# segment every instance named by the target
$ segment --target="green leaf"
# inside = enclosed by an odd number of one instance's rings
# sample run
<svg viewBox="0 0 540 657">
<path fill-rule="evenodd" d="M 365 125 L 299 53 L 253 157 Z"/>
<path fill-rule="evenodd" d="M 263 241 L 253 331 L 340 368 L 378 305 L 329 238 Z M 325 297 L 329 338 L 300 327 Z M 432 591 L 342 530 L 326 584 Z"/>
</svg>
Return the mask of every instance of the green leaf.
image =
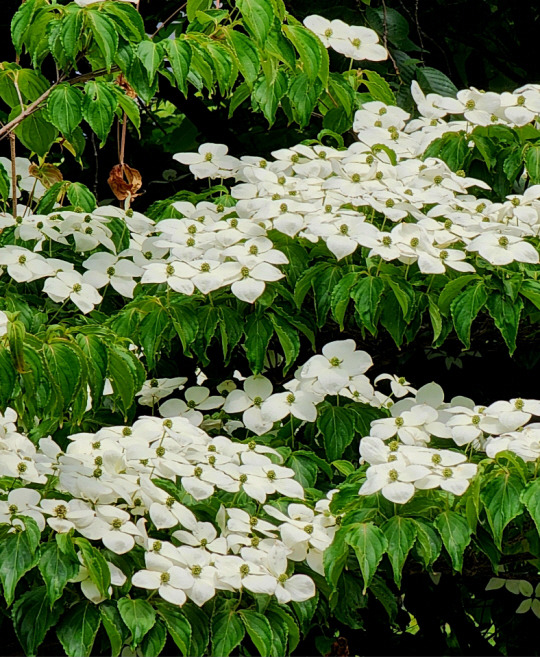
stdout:
<svg viewBox="0 0 540 657">
<path fill-rule="evenodd" d="M 417 536 L 415 548 L 426 568 L 430 568 L 439 556 L 442 548 L 442 543 L 440 538 L 433 528 L 431 524 L 420 519 L 414 519 L 416 527 L 416 536 Z"/>
<path fill-rule="evenodd" d="M 531 279 L 527 279 L 522 282 L 520 289 L 520 294 L 528 299 L 533 303 L 536 308 L 540 310 L 540 282 Z"/>
<path fill-rule="evenodd" d="M 381 560 L 388 547 L 388 542 L 386 537 L 380 528 L 370 522 L 356 527 L 346 535 L 345 540 L 354 550 L 357 557 L 364 582 L 364 586 L 363 593 L 365 593 L 371 582 Z"/>
<path fill-rule="evenodd" d="M 72 560 L 68 555 L 64 554 L 56 542 L 47 542 L 42 545 L 41 550 L 41 555 L 38 566 L 45 583 L 50 603 L 50 607 L 61 597 L 64 589 L 68 581 L 76 576 L 79 571 L 79 563 Z"/>
<path fill-rule="evenodd" d="M 523 307 L 523 302 L 521 298 L 513 301 L 506 296 L 493 292 L 488 297 L 486 303 L 487 308 L 490 315 L 493 319 L 496 326 L 499 330 L 508 348 L 511 356 L 516 348 L 516 340 L 519 327 L 520 317 Z"/>
<path fill-rule="evenodd" d="M 177 39 L 166 39 L 164 44 L 165 52 L 171 66 L 179 89 L 187 96 L 187 78 L 190 66 L 192 53 L 191 49 L 185 40 L 179 38 Z"/>
<path fill-rule="evenodd" d="M 255 375 L 262 371 L 269 341 L 275 331 L 271 321 L 267 318 L 263 316 L 257 318 L 255 315 L 250 315 L 246 323 L 245 336 L 246 334 L 245 347 L 246 353 L 251 370 Z"/>
<path fill-rule="evenodd" d="M 57 388 L 63 403 L 63 408 L 67 409 L 79 391 L 83 381 L 82 366 L 77 349 L 65 339 L 58 339 L 48 344 L 43 344 L 43 350 L 44 356 L 48 371 L 51 377 L 54 385 Z"/>
<path fill-rule="evenodd" d="M 292 615 L 286 611 L 282 605 L 273 604 L 270 609 L 271 612 L 279 616 L 287 626 L 288 632 L 289 645 L 288 654 L 293 653 L 300 641 L 300 634 L 298 626 Z"/>
<path fill-rule="evenodd" d="M 56 624 L 63 610 L 62 605 L 55 605 L 52 610 L 45 586 L 39 586 L 24 593 L 18 598 L 13 607 L 12 616 L 14 628 L 25 655 L 31 657 L 35 656 L 49 629 Z"/>
<path fill-rule="evenodd" d="M 99 605 L 99 609 L 102 623 L 111 644 L 111 653 L 112 657 L 118 657 L 121 652 L 128 635 L 128 631 L 119 613 L 115 602 L 104 602 Z"/>
<path fill-rule="evenodd" d="M 483 281 L 480 281 L 459 294 L 452 302 L 450 308 L 455 329 L 458 336 L 466 349 L 470 349 L 470 333 L 472 323 L 487 300 L 488 296 Z"/>
<path fill-rule="evenodd" d="M 90 657 L 94 643 L 101 621 L 100 613 L 96 605 L 88 601 L 83 602 L 79 602 L 75 605 L 64 615 L 60 624 L 57 629 L 57 636 L 65 651 L 68 657 Z"/>
<path fill-rule="evenodd" d="M 318 590 L 315 596 L 303 602 L 292 602 L 291 605 L 297 618 L 303 634 L 307 634 L 312 626 L 312 621 L 318 606 L 319 595 Z"/>
<path fill-rule="evenodd" d="M 49 96 L 47 102 L 47 116 L 50 122 L 64 135 L 69 136 L 82 120 L 82 109 L 83 95 L 79 89 L 66 83 L 64 83 L 55 87 Z"/>
<path fill-rule="evenodd" d="M 57 130 L 45 117 L 45 110 L 38 110 L 26 118 L 15 128 L 14 132 L 24 146 L 39 156 L 43 156 L 47 154 L 57 135 Z M 15 118 L 20 114 L 21 108 L 16 106 L 9 116 L 9 121 Z"/>
<path fill-rule="evenodd" d="M 312 281 L 312 286 L 315 298 L 315 307 L 318 327 L 321 328 L 325 324 L 331 305 L 332 292 L 334 288 L 343 276 L 343 271 L 341 266 L 330 265 L 320 270 Z"/>
<path fill-rule="evenodd" d="M 93 400 L 99 400 L 103 393 L 108 364 L 107 349 L 99 337 L 92 335 L 77 334 L 76 339 L 78 344 L 86 358 L 86 362 L 88 378 L 88 382 Z"/>
<path fill-rule="evenodd" d="M 429 67 L 423 67 L 418 69 L 418 81 L 424 92 L 427 93 L 431 92 L 433 93 L 455 98 L 458 90 L 452 81 L 444 74 L 439 70 Z"/>
<path fill-rule="evenodd" d="M 14 599 L 16 586 L 22 576 L 36 565 L 39 559 L 39 554 L 35 553 L 40 532 L 34 520 L 25 518 L 24 523 L 26 527 L 25 531 L 16 532 L 7 534 L 0 542 L 0 579 L 2 582 L 6 604 L 9 608 Z M 36 528 L 38 535 L 37 543 L 33 532 Z"/>
<path fill-rule="evenodd" d="M 373 334 L 376 332 L 376 316 L 384 288 L 384 282 L 381 278 L 372 276 L 363 276 L 353 289 L 351 293 L 351 297 L 355 303 L 356 311 L 363 325 Z"/>
<path fill-rule="evenodd" d="M 288 625 L 285 620 L 272 609 L 267 609 L 264 613 L 270 624 L 273 636 L 273 641 L 271 649 L 271 657 L 282 657 L 287 654 Z"/>
<path fill-rule="evenodd" d="M 532 144 L 526 149 L 524 158 L 526 169 L 532 185 L 540 183 L 540 144 Z"/>
<path fill-rule="evenodd" d="M 155 42 L 151 40 L 144 40 L 139 43 L 137 49 L 137 55 L 147 72 L 148 76 L 149 84 L 152 84 L 155 75 L 164 57 L 164 52 L 160 42 Z"/>
<path fill-rule="evenodd" d="M 154 657 L 159 657 L 163 650 L 167 639 L 167 629 L 164 624 L 158 620 L 146 635 L 141 644 L 141 648 L 142 654 Z"/>
<path fill-rule="evenodd" d="M 326 579 L 331 586 L 336 590 L 340 577 L 349 555 L 349 544 L 344 540 L 347 532 L 346 528 L 340 528 L 334 536 L 332 543 L 324 552 L 323 557 L 324 570 Z"/>
<path fill-rule="evenodd" d="M 390 295 L 384 298 L 380 322 L 388 331 L 398 348 L 400 347 L 403 341 L 403 337 L 407 326 L 402 314 L 402 309 L 395 295 Z"/>
<path fill-rule="evenodd" d="M 238 615 L 233 610 L 225 609 L 214 613 L 212 620 L 212 655 L 223 657 L 228 657 L 233 650 L 240 644 L 245 634 L 245 630 L 244 625 Z"/>
<path fill-rule="evenodd" d="M 101 11 L 97 8 L 86 11 L 86 18 L 95 41 L 104 59 L 106 68 L 110 71 L 118 46 L 119 41 L 118 32 L 113 21 Z"/>
<path fill-rule="evenodd" d="M 190 646 L 192 639 L 192 627 L 184 611 L 169 604 L 160 602 L 156 606 L 158 614 L 163 620 L 171 637 L 181 652 L 184 656 L 191 655 Z"/>
<path fill-rule="evenodd" d="M 413 519 L 400 516 L 394 516 L 382 525 L 382 530 L 386 537 L 388 542 L 387 553 L 392 566 L 394 576 L 394 580 L 399 589 L 401 585 L 402 570 L 408 555 L 417 537 L 417 528 Z"/>
<path fill-rule="evenodd" d="M 435 519 L 434 523 L 442 538 L 443 543 L 450 556 L 454 570 L 461 572 L 463 565 L 463 558 L 465 549 L 470 543 L 472 531 L 466 519 L 454 511 L 447 511 L 438 515 Z"/>
<path fill-rule="evenodd" d="M 16 374 L 9 351 L 4 347 L 0 345 L 0 406 L 3 411 L 5 409 L 12 397 L 16 380 Z"/>
<path fill-rule="evenodd" d="M 240 610 L 239 614 L 250 637 L 261 657 L 271 657 L 273 641 L 273 633 L 270 623 L 264 615 L 250 610 Z"/>
<path fill-rule="evenodd" d="M 67 195 L 68 199 L 73 206 L 81 208 L 86 212 L 93 212 L 97 206 L 97 200 L 93 193 L 84 184 L 77 182 L 71 182 L 67 188 Z"/>
<path fill-rule="evenodd" d="M 288 87 L 288 79 L 284 71 L 280 69 L 277 73 L 275 81 L 270 83 L 265 76 L 255 84 L 252 96 L 252 101 L 262 112 L 271 127 L 274 122 L 277 110 L 281 100 L 287 91 Z"/>
<path fill-rule="evenodd" d="M 318 469 L 316 463 L 305 456 L 294 454 L 291 455 L 286 462 L 286 467 L 289 467 L 294 470 L 297 481 L 305 488 L 312 488 L 315 484 L 317 477 Z"/>
<path fill-rule="evenodd" d="M 21 53 L 23 41 L 28 28 L 32 25 L 32 21 L 38 9 L 45 4 L 45 0 L 29 0 L 21 5 L 14 15 L 11 22 L 11 35 L 13 44 L 18 55 Z"/>
<path fill-rule="evenodd" d="M 342 457 L 346 448 L 353 440 L 355 433 L 355 427 L 354 416 L 347 408 L 332 406 L 328 406 L 322 410 L 317 420 L 317 426 L 323 437 L 325 450 L 328 460 L 333 461 Z"/>
<path fill-rule="evenodd" d="M 337 322 L 339 323 L 341 332 L 344 328 L 344 322 L 351 296 L 352 287 L 355 287 L 360 277 L 359 272 L 352 272 L 345 275 L 333 289 L 331 297 L 331 306 L 332 314 Z"/>
<path fill-rule="evenodd" d="M 126 2 L 113 2 L 105 4 L 101 7 L 104 13 L 111 17 L 114 22 L 116 28 L 126 41 L 131 42 L 138 42 L 146 37 L 144 22 L 138 10 L 133 6 Z"/>
<path fill-rule="evenodd" d="M 261 66 L 261 58 L 258 49 L 247 36 L 230 28 L 227 32 L 227 38 L 230 45 L 234 51 L 238 60 L 239 69 L 251 89 L 258 76 Z"/>
<path fill-rule="evenodd" d="M 126 350 L 115 348 L 110 348 L 108 355 L 108 378 L 110 378 L 117 403 L 119 403 L 125 413 L 132 405 L 136 394 L 142 385 L 140 378 L 140 373 L 144 378 L 144 370 L 134 355 Z"/>
<path fill-rule="evenodd" d="M 125 113 L 127 117 L 139 132 L 140 124 L 141 123 L 139 107 L 135 100 L 126 94 L 122 88 L 115 86 L 115 90 L 119 108 Z"/>
<path fill-rule="evenodd" d="M 226 362 L 227 362 L 236 346 L 244 333 L 243 320 L 239 313 L 225 305 L 219 306 L 219 325 L 222 342 L 223 355 Z"/>
<path fill-rule="evenodd" d="M 317 103 L 322 87 L 320 80 L 313 80 L 305 73 L 301 73 L 293 79 L 288 91 L 288 97 L 290 101 L 294 119 L 302 128 L 309 124 L 313 112 Z"/>
<path fill-rule="evenodd" d="M 186 11 L 188 19 L 191 22 L 196 19 L 196 13 L 199 11 L 204 11 L 210 9 L 212 5 L 212 0 L 187 0 L 187 6 Z"/>
<path fill-rule="evenodd" d="M 96 586 L 101 595 L 107 599 L 109 596 L 109 589 L 111 582 L 110 570 L 106 561 L 102 554 L 97 548 L 93 547 L 87 539 L 83 538 L 75 538 L 74 543 L 79 547 L 83 562 L 83 565 L 87 568 L 90 579 Z"/>
<path fill-rule="evenodd" d="M 491 478 L 488 482 L 483 484 L 480 495 L 485 508 L 495 543 L 502 550 L 502 540 L 504 530 L 511 520 L 520 514 L 522 510 L 522 504 L 520 497 L 523 487 L 522 479 L 516 475 L 502 474 Z"/>
<path fill-rule="evenodd" d="M 380 101 L 388 105 L 396 105 L 396 99 L 394 93 L 385 79 L 375 71 L 365 70 L 364 73 L 365 79 L 362 80 L 363 84 L 367 87 L 371 96 L 372 96 L 373 100 Z"/>
<path fill-rule="evenodd" d="M 141 337 L 141 342 L 149 369 L 153 369 L 155 365 L 155 358 L 160 348 L 164 333 L 169 323 L 169 314 L 164 306 L 159 305 L 145 316 L 140 325 Z"/>
<path fill-rule="evenodd" d="M 284 375 L 288 372 L 290 368 L 295 362 L 300 350 L 300 339 L 297 330 L 283 318 L 275 314 L 270 314 L 270 318 L 282 348 L 285 359 Z"/>
<path fill-rule="evenodd" d="M 187 356 L 190 352 L 190 346 L 196 338 L 199 328 L 199 324 L 196 313 L 190 307 L 173 304 L 171 304 L 168 309 L 175 329 L 181 341 L 184 352 Z"/>
<path fill-rule="evenodd" d="M 540 535 L 540 479 L 535 479 L 521 492 L 521 500 L 527 509 L 536 526 L 537 531 Z"/>
<path fill-rule="evenodd" d="M 85 94 L 83 104 L 83 116 L 102 143 L 105 141 L 110 131 L 114 117 L 114 113 L 118 104 L 118 99 L 115 93 L 109 88 L 105 82 L 99 80 L 87 82 L 85 86 Z"/>
<path fill-rule="evenodd" d="M 313 80 L 318 77 L 321 67 L 322 57 L 318 38 L 309 30 L 301 25 L 287 25 L 282 28 L 285 34 L 294 46 L 298 53 L 300 58 L 300 66 L 307 75 L 309 79 Z"/>
<path fill-rule="evenodd" d="M 384 280 L 388 283 L 394 294 L 402 310 L 405 321 L 409 322 L 412 318 L 415 308 L 415 297 L 413 288 L 405 279 L 399 278 L 395 280 L 388 276 L 384 276 Z"/>
<path fill-rule="evenodd" d="M 268 35 L 274 19 L 274 13 L 271 0 L 237 0 L 236 5 L 240 12 L 247 28 L 259 44 L 263 46 Z"/>
<path fill-rule="evenodd" d="M 84 12 L 78 7 L 76 10 L 67 12 L 61 20 L 59 36 L 64 52 L 68 60 L 73 61 L 80 50 L 82 45 L 80 40 L 83 23 L 83 18 Z"/>
<path fill-rule="evenodd" d="M 451 303 L 455 298 L 468 283 L 474 280 L 478 280 L 480 277 L 476 274 L 466 274 L 459 277 L 448 282 L 443 289 L 439 296 L 438 305 L 441 313 L 446 316 L 449 314 Z"/>
<path fill-rule="evenodd" d="M 194 604 L 188 604 L 183 607 L 183 611 L 190 622 L 192 630 L 191 639 L 187 653 L 190 657 L 203 657 L 206 653 L 206 649 L 209 643 L 210 627 L 210 622 L 204 611 Z"/>
<path fill-rule="evenodd" d="M 440 311 L 438 306 L 434 300 L 429 296 L 428 303 L 429 314 L 432 326 L 433 332 L 433 339 L 432 343 L 436 342 L 440 335 L 443 327 L 443 323 Z"/>
<path fill-rule="evenodd" d="M 140 644 L 143 638 L 153 626 L 156 620 L 156 612 L 152 606 L 145 600 L 141 599 L 133 599 L 125 597 L 118 600 L 118 610 L 124 622 L 131 633 L 131 644 L 133 648 Z"/>
<path fill-rule="evenodd" d="M 9 200 L 10 194 L 11 182 L 7 171 L 4 165 L 0 162 L 0 197 L 5 201 Z"/>
</svg>

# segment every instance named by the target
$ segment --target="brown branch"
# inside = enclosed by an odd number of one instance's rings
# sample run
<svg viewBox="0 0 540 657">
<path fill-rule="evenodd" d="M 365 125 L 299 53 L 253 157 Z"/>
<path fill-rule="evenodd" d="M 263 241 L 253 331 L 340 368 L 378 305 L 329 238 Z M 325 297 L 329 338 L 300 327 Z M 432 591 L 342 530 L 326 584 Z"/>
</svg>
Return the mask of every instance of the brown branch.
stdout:
<svg viewBox="0 0 540 657">
<path fill-rule="evenodd" d="M 10 136 L 10 146 L 11 166 L 12 188 L 12 213 L 14 218 L 18 217 L 17 216 L 17 184 L 16 161 L 16 149 L 15 136 L 12 132 L 9 136 Z"/>
<path fill-rule="evenodd" d="M 166 19 L 161 24 L 151 36 L 152 39 L 156 36 L 161 29 L 166 26 L 185 8 L 187 4 L 187 2 L 186 2 L 177 9 Z"/>
<path fill-rule="evenodd" d="M 111 70 L 101 69 L 65 80 L 61 77 L 35 101 L 30 104 L 27 108 L 22 111 L 20 115 L 5 125 L 0 130 L 0 140 L 6 137 L 25 119 L 38 110 L 41 103 L 46 100 L 55 87 L 64 81 L 69 84 L 74 84 L 84 82 L 93 79 L 102 75 L 108 74 L 120 70 L 118 66 L 113 66 Z"/>
</svg>

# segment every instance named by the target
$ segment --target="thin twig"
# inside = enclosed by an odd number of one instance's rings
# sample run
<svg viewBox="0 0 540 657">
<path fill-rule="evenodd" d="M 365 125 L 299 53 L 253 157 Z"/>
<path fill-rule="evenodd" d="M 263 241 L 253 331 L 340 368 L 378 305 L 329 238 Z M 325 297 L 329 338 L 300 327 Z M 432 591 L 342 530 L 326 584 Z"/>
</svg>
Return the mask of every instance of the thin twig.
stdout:
<svg viewBox="0 0 540 657">
<path fill-rule="evenodd" d="M 383 38 L 384 46 L 388 53 L 390 59 L 394 67 L 396 73 L 401 81 L 400 71 L 396 61 L 395 60 L 388 47 L 388 33 L 387 10 L 385 0 L 382 0 L 383 13 L 384 17 L 384 25 Z"/>
<path fill-rule="evenodd" d="M 18 217 L 17 216 L 17 183 L 16 160 L 16 147 L 15 134 L 10 132 L 10 146 L 11 166 L 12 188 L 12 213 L 14 218 Z"/>
<path fill-rule="evenodd" d="M 5 125 L 0 130 L 0 140 L 7 136 L 26 118 L 38 110 L 41 103 L 46 100 L 55 87 L 64 81 L 63 77 L 61 77 L 35 101 L 28 106 L 20 115 Z M 118 66 L 113 66 L 111 70 L 101 69 L 65 80 L 67 84 L 74 84 L 84 82 L 93 79 L 102 75 L 108 74 L 120 70 Z"/>
<path fill-rule="evenodd" d="M 173 12 L 168 18 L 164 20 L 161 24 L 151 36 L 152 39 L 156 36 L 161 29 L 166 26 L 185 8 L 187 4 L 187 2 L 186 2 Z"/>
</svg>

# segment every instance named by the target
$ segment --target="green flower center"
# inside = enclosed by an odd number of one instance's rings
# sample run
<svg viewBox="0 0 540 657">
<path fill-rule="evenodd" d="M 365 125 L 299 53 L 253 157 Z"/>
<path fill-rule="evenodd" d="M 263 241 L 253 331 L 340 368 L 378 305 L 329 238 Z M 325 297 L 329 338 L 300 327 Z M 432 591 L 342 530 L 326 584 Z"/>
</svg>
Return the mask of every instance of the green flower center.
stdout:
<svg viewBox="0 0 540 657">
<path fill-rule="evenodd" d="M 398 470 L 392 469 L 388 472 L 388 478 L 389 478 L 391 482 L 397 481 L 399 476 L 399 475 L 397 471 Z"/>
<path fill-rule="evenodd" d="M 167 572 L 163 572 L 162 574 L 161 572 L 160 580 L 161 584 L 167 584 L 170 580 L 170 574 Z"/>
</svg>

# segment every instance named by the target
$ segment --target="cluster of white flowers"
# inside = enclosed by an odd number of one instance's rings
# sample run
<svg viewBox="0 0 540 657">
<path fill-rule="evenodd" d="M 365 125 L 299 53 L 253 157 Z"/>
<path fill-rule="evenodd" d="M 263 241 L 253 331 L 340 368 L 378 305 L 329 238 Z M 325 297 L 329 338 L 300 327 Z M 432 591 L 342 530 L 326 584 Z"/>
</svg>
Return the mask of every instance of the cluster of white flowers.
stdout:
<svg viewBox="0 0 540 657">
<path fill-rule="evenodd" d="M 388 50 L 378 43 L 379 38 L 375 31 L 364 26 L 351 26 L 338 19 L 330 20 L 318 15 L 310 15 L 304 19 L 304 25 L 319 37 L 326 48 L 330 48 L 348 58 L 356 60 L 382 61 L 388 58 Z"/>
<path fill-rule="evenodd" d="M 190 295 L 197 291 L 205 295 L 226 286 L 241 300 L 252 304 L 265 291 L 266 283 L 281 280 L 288 257 L 268 238 L 271 230 L 314 243 L 322 240 L 338 261 L 363 247 L 369 258 L 417 265 L 424 274 L 444 274 L 448 268 L 462 272 L 474 272 L 478 257 L 497 267 L 515 262 L 539 264 L 537 239 L 540 232 L 540 185 L 531 186 L 522 193 L 510 194 L 503 203 L 471 195 L 469 187 L 486 188 L 486 183 L 451 171 L 443 161 L 432 157 L 422 160 L 421 155 L 434 139 L 454 130 L 469 130 L 476 114 L 468 106 L 481 107 L 481 98 L 497 96 L 515 125 L 521 124 L 510 108 L 525 109 L 540 97 L 540 86 L 529 86 L 512 94 L 481 94 L 473 90 L 460 91 L 456 99 L 423 95 L 415 82 L 412 89 L 424 118 L 412 120 L 402 109 L 376 101 L 365 103 L 354 119 L 359 140 L 346 149 L 301 145 L 273 152 L 274 161 L 250 156 L 236 158 L 228 155 L 226 145 L 203 144 L 197 153 L 176 154 L 175 159 L 187 165 L 197 178 L 236 178 L 231 193 L 237 204 L 232 207 L 206 202 L 177 202 L 173 205 L 182 218 L 169 218 L 156 223 L 141 214 L 103 206 L 90 213 L 62 210 L 48 215 L 0 216 L 0 228 L 12 227 L 16 239 L 29 242 L 28 247 L 9 245 L 0 248 L 0 267 L 19 284 L 45 278 L 43 290 L 55 302 L 71 301 L 85 314 L 102 301 L 101 291 L 109 285 L 125 298 L 132 298 L 137 284 L 164 284 L 179 293 Z M 116 254 L 110 223 L 112 216 L 124 220 L 130 232 L 130 247 Z M 53 244 L 90 256 L 83 260 L 81 272 L 69 260 L 44 255 Z M 446 122 L 443 117 L 446 113 L 458 114 L 461 106 L 465 119 Z"/>
<path fill-rule="evenodd" d="M 443 389 L 434 382 L 419 389 L 415 394 L 401 399 L 390 407 L 391 417 L 373 421 L 369 435 L 360 441 L 361 459 L 371 465 L 367 471 L 367 478 L 359 493 L 366 496 L 380 490 L 384 497 L 395 503 L 404 503 L 410 500 L 417 490 L 439 488 L 457 495 L 464 494 L 477 471 L 476 464 L 467 462 L 467 454 L 455 449 L 436 449 L 429 446 L 432 438 L 449 440 L 453 446 L 484 452 L 491 458 L 503 451 L 513 452 L 526 461 L 536 461 L 540 456 L 540 422 L 529 423 L 533 416 L 540 417 L 540 400 L 518 399 L 507 401 L 497 401 L 485 407 L 477 405 L 466 397 L 457 397 L 445 404 Z"/>
<path fill-rule="evenodd" d="M 274 493 L 301 501 L 304 497 L 303 487 L 293 478 L 294 471 L 280 464 L 283 460 L 277 451 L 254 442 L 240 443 L 223 436 L 212 437 L 183 418 L 142 417 L 131 426 L 104 427 L 95 433 L 72 434 L 65 452 L 50 437 L 41 439 L 38 446 L 17 430 L 17 414 L 11 409 L 0 415 L 0 475 L 16 481 L 0 502 L 0 522 L 10 525 L 10 531 L 18 531 L 24 523 L 20 516 L 31 516 L 42 532 L 48 527 L 58 533 L 76 532 L 89 540 L 98 542 L 116 554 L 125 554 L 136 548 L 144 550 L 146 567 L 132 576 L 132 585 L 158 590 L 161 597 L 180 606 L 189 598 L 200 606 L 221 590 L 247 590 L 276 596 L 279 602 L 303 601 L 315 595 L 315 585 L 309 576 L 291 574 L 290 562 L 306 562 L 315 571 L 324 575 L 322 557 L 337 530 L 336 519 L 328 510 L 333 491 L 311 508 L 299 502 L 279 507 L 265 503 Z M 155 483 L 157 479 L 169 481 L 179 495 L 188 493 L 196 501 L 207 499 L 217 491 L 244 493 L 258 502 L 264 510 L 252 517 L 243 509 L 221 506 L 214 523 L 199 521 L 193 511 Z M 97 603 L 103 599 L 83 564 L 77 577 L 85 596 Z M 121 586 L 127 575 L 110 563 L 112 585 Z M 166 529 L 168 540 L 151 537 L 158 531 L 161 538 Z"/>
</svg>

